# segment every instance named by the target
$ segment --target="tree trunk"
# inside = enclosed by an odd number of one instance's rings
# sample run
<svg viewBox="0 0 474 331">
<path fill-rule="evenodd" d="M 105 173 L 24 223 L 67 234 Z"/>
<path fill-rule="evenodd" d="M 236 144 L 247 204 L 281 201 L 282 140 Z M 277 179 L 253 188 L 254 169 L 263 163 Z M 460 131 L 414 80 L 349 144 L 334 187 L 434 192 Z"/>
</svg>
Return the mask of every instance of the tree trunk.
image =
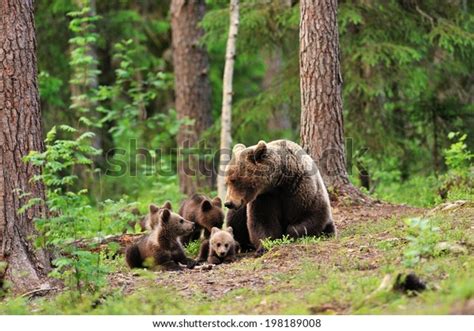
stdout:
<svg viewBox="0 0 474 331">
<path fill-rule="evenodd" d="M 231 113 L 233 90 L 233 76 L 236 51 L 236 40 L 238 32 L 239 22 L 239 0 L 231 0 L 230 5 L 230 24 L 226 49 L 226 55 L 223 82 L 223 95 L 221 119 L 220 151 L 219 168 L 217 181 L 218 185 L 218 195 L 224 202 L 226 193 L 225 180 L 223 172 L 225 169 L 225 165 L 230 161 L 232 140 L 231 135 Z"/>
<path fill-rule="evenodd" d="M 300 5 L 300 80 L 302 113 L 301 114 L 301 130 L 300 135 L 303 146 L 317 162 L 323 178 L 333 198 L 339 196 L 349 196 L 355 202 L 362 202 L 364 198 L 363 194 L 350 183 L 346 165 L 343 124 L 342 100 L 341 93 L 342 79 L 340 71 L 340 58 L 337 19 L 337 0 L 301 0 Z"/>
<path fill-rule="evenodd" d="M 209 71 L 209 64 L 207 52 L 200 44 L 200 40 L 204 33 L 199 24 L 205 13 L 205 0 L 171 0 L 171 16 L 173 59 L 175 78 L 176 108 L 179 121 L 187 118 L 193 121 L 193 124 L 186 125 L 179 130 L 177 140 L 179 151 L 178 170 L 181 193 L 189 194 L 193 193 L 199 188 L 210 185 L 212 180 L 212 169 L 209 162 L 198 158 L 199 154 L 191 150 L 203 146 L 198 146 L 201 135 L 211 124 L 211 89 L 208 75 Z M 191 154 L 186 153 L 186 148 Z"/>
<path fill-rule="evenodd" d="M 43 205 L 37 205 L 20 214 L 18 210 L 32 198 L 45 198 L 44 185 L 31 179 L 40 173 L 40 169 L 24 163 L 22 159 L 32 151 L 43 151 L 41 119 L 37 81 L 36 54 L 36 44 L 32 1 L 14 0 L 0 0 L 0 149 L 0 260 L 5 267 L 3 278 L 10 283 L 14 292 L 28 291 L 43 284 L 50 267 L 47 255 L 44 251 L 35 248 L 31 237 L 35 234 L 34 223 L 35 218 L 45 217 L 47 211 Z"/>
</svg>

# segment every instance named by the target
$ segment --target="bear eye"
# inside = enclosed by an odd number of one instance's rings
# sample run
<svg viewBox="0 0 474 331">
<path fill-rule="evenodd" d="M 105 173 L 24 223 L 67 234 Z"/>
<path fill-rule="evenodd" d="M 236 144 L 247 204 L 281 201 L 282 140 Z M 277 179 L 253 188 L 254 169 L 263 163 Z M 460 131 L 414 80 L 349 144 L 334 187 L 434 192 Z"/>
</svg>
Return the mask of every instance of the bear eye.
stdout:
<svg viewBox="0 0 474 331">
<path fill-rule="evenodd" d="M 182 218 L 180 221 L 180 224 L 183 224 L 184 222 L 184 220 Z"/>
<path fill-rule="evenodd" d="M 229 245 L 227 244 L 225 244 L 225 248 L 228 248 Z"/>
<path fill-rule="evenodd" d="M 222 245 L 219 243 L 218 242 L 217 247 L 220 247 Z"/>
</svg>

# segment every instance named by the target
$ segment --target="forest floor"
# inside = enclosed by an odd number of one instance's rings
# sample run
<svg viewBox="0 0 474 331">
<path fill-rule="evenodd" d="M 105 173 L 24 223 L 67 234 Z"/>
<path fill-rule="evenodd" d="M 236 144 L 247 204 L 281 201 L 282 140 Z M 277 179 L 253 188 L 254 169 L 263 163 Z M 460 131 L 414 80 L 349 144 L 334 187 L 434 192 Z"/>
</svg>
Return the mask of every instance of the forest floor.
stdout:
<svg viewBox="0 0 474 331">
<path fill-rule="evenodd" d="M 196 269 L 177 273 L 159 272 L 153 277 L 140 278 L 132 272 L 120 272 L 110 276 L 110 281 L 127 293 L 139 293 L 140 289 L 161 288 L 174 297 L 166 308 L 167 300 L 159 299 L 162 304 L 147 313 L 197 313 L 238 314 L 335 313 L 339 314 L 362 313 L 449 313 L 466 310 L 474 314 L 474 287 L 468 283 L 474 279 L 474 205 L 470 203 L 446 204 L 432 211 L 400 205 L 376 204 L 370 207 L 352 207 L 336 206 L 333 211 L 338 230 L 337 238 L 286 243 L 278 243 L 260 258 L 255 258 L 252 253 L 240 255 L 237 263 L 215 266 L 212 270 Z M 384 278 L 394 280 L 398 274 L 407 274 L 414 271 L 427 285 L 428 290 L 419 294 L 395 292 L 391 288 L 378 290 Z M 411 229 L 404 220 L 414 217 L 425 218 L 441 229 L 432 234 L 430 230 Z M 419 250 L 421 255 L 420 261 L 410 268 L 404 266 L 404 251 Z M 442 251 L 437 251 L 440 242 Z M 411 234 L 415 239 L 409 240 Z"/>
<path fill-rule="evenodd" d="M 36 299 L 28 303 L 27 311 L 32 313 L 115 314 L 419 314 L 474 313 L 474 202 L 458 202 L 441 205 L 431 210 L 408 207 L 403 205 L 377 204 L 370 207 L 356 207 L 334 206 L 333 211 L 338 231 L 337 238 L 299 240 L 295 242 L 285 241 L 275 242 L 267 253 L 256 259 L 252 253 L 241 254 L 235 263 L 215 266 L 211 269 L 200 268 L 178 272 L 168 272 L 130 271 L 124 264 L 122 259 L 117 259 L 115 271 L 109 275 L 109 289 L 98 298 L 85 299 L 81 305 L 70 305 L 64 292 L 51 303 L 45 304 L 48 299 Z M 426 291 L 414 292 L 393 289 L 398 274 L 404 275 L 415 273 L 426 285 Z M 10 311 L 0 307 L 0 313 Z"/>
</svg>

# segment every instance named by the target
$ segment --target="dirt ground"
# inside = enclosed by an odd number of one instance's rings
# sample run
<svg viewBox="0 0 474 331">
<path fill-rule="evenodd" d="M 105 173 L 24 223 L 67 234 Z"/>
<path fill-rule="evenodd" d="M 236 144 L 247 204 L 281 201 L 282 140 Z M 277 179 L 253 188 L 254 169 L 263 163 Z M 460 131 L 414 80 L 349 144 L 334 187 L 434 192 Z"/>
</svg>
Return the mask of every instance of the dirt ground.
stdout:
<svg viewBox="0 0 474 331">
<path fill-rule="evenodd" d="M 284 273 L 290 275 L 301 268 L 301 263 L 309 261 L 316 263 L 323 263 L 332 251 L 344 247 L 353 257 L 362 261 L 359 268 L 365 268 L 369 270 L 377 267 L 377 262 L 380 257 L 376 251 L 360 249 L 360 245 L 346 240 L 343 245 L 337 239 L 326 244 L 323 249 L 317 245 L 299 245 L 295 244 L 276 247 L 259 259 L 255 259 L 252 253 L 238 255 L 238 261 L 229 265 L 223 265 L 215 266 L 211 269 L 199 268 L 178 272 L 157 272 L 155 282 L 161 286 L 172 289 L 184 297 L 199 294 L 207 298 L 218 298 L 235 289 L 242 288 L 252 289 L 271 288 L 272 278 L 267 276 L 277 273 Z M 358 223 L 371 222 L 396 216 L 404 216 L 422 214 L 425 210 L 406 206 L 376 203 L 371 206 L 333 206 L 333 216 L 339 232 L 347 227 Z M 130 273 L 117 273 L 110 275 L 110 282 L 123 289 L 125 293 L 130 293 L 140 286 L 141 281 L 137 274 Z M 336 310 L 342 312 L 345 307 L 315 307 L 314 313 L 323 312 L 328 309 Z M 280 282 L 274 291 L 281 291 L 285 285 Z M 376 235 L 382 239 L 386 239 L 383 232 Z M 252 266 L 257 262 L 259 263 L 258 268 Z M 293 293 L 299 289 L 292 289 Z"/>
</svg>

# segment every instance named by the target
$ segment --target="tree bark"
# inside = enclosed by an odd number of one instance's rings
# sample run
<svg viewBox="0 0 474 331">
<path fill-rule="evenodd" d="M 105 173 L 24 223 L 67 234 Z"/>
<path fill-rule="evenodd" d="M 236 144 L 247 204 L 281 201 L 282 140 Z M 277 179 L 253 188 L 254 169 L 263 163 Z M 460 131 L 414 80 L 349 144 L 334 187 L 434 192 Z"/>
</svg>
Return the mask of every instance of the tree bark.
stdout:
<svg viewBox="0 0 474 331">
<path fill-rule="evenodd" d="M 31 151 L 43 151 L 42 131 L 37 80 L 35 27 L 34 28 L 33 1 L 13 0 L 0 0 L 0 149 L 0 260 L 6 267 L 4 271 L 4 279 L 10 283 L 14 292 L 18 293 L 36 288 L 44 283 L 50 267 L 48 256 L 45 251 L 34 248 L 32 237 L 35 233 L 34 218 L 46 217 L 46 208 L 42 205 L 37 205 L 20 214 L 18 210 L 32 198 L 45 198 L 45 190 L 43 184 L 31 179 L 40 173 L 39 169 L 23 162 L 23 158 Z"/>
<path fill-rule="evenodd" d="M 198 25 L 205 14 L 205 0 L 171 0 L 171 14 L 173 61 L 175 77 L 176 108 L 179 121 L 187 118 L 193 121 L 193 124 L 186 125 L 179 130 L 177 140 L 179 151 L 178 170 L 181 193 L 189 194 L 193 193 L 199 188 L 210 185 L 212 181 L 212 169 L 209 162 L 198 158 L 198 153 L 188 150 L 194 154 L 187 154 L 185 150 L 198 148 L 199 139 L 204 131 L 211 126 L 211 88 L 208 75 L 209 71 L 209 64 L 207 51 L 199 44 L 204 32 Z"/>
<path fill-rule="evenodd" d="M 226 189 L 225 184 L 225 177 L 223 173 L 226 164 L 230 161 L 232 140 L 231 135 L 231 114 L 233 91 L 233 76 L 236 51 L 236 45 L 239 23 L 239 0 L 231 0 L 230 5 L 230 24 L 226 49 L 226 55 L 223 82 L 223 95 L 221 119 L 220 149 L 219 164 L 219 168 L 217 181 L 218 191 L 218 196 L 225 202 Z"/>
<path fill-rule="evenodd" d="M 340 69 L 340 56 L 337 20 L 337 0 L 301 0 L 300 5 L 300 73 L 301 103 L 302 107 L 300 138 L 303 146 L 317 162 L 323 178 L 333 198 L 337 196 L 350 196 L 354 202 L 362 202 L 364 195 L 350 183 L 346 165 L 342 99 L 341 95 L 342 79 Z"/>
</svg>

